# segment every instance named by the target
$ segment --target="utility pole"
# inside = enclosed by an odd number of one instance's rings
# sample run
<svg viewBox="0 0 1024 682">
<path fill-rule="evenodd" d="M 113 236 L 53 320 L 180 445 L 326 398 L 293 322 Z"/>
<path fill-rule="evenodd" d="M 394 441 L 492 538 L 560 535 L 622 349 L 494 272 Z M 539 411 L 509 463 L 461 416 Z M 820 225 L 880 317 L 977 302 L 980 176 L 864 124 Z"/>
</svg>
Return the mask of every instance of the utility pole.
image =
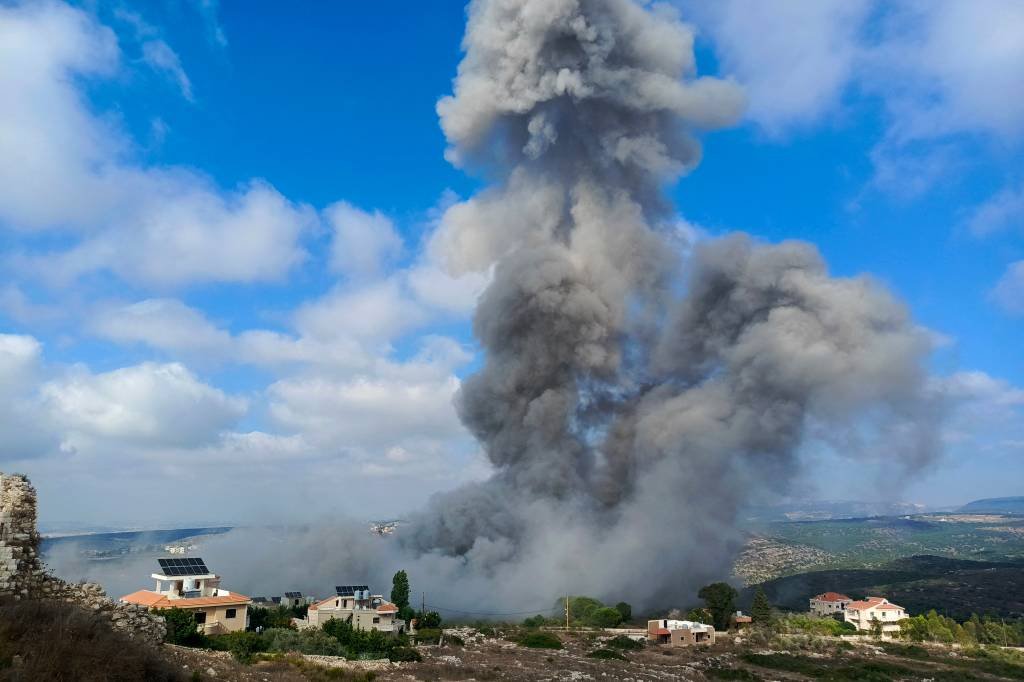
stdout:
<svg viewBox="0 0 1024 682">
<path fill-rule="evenodd" d="M 569 598 L 568 593 L 565 598 L 565 609 L 566 627 L 566 631 L 568 631 L 570 627 L 570 617 L 569 602 Z"/>
<path fill-rule="evenodd" d="M 426 614 L 425 607 L 425 592 L 421 592 L 421 614 L 425 615 Z"/>
</svg>

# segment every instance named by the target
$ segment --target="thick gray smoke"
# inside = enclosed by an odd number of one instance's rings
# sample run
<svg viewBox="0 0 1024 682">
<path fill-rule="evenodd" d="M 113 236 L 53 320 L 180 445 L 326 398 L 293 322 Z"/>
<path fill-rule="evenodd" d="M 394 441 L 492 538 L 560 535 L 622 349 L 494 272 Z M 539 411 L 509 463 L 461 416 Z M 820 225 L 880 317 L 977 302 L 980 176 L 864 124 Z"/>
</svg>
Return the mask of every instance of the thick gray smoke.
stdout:
<svg viewBox="0 0 1024 682">
<path fill-rule="evenodd" d="M 911 470 L 932 456 L 935 413 L 925 391 L 923 364 L 929 345 L 900 304 L 869 279 L 831 279 L 814 247 L 799 242 L 765 246 L 741 235 L 697 243 L 687 259 L 663 187 L 699 163 L 697 132 L 735 122 L 744 102 L 739 88 L 727 81 L 694 77 L 693 33 L 668 8 L 625 0 L 476 0 L 470 5 L 468 29 L 454 94 L 438 106 L 452 161 L 489 178 L 490 188 L 449 210 L 431 246 L 446 255 L 453 271 L 493 269 L 493 281 L 479 303 L 473 327 L 485 354 L 485 366 L 463 383 L 457 409 L 495 467 L 493 479 L 440 496 L 393 540 L 303 531 L 292 536 L 289 552 L 273 549 L 255 533 L 211 539 L 204 551 L 240 589 L 274 590 L 229 562 L 245 551 L 263 575 L 289 576 L 291 589 L 319 591 L 336 582 L 372 582 L 376 588 L 398 567 L 409 569 L 416 591 L 427 588 L 430 603 L 483 611 L 532 609 L 568 592 L 630 602 L 642 609 L 683 605 L 703 582 L 726 578 L 740 539 L 735 524 L 743 505 L 784 490 L 799 470 L 801 446 L 811 439 L 832 444 L 846 454 L 866 456 L 881 442 L 893 470 Z"/>
<path fill-rule="evenodd" d="M 642 606 L 688 594 L 703 581 L 728 576 L 738 509 L 764 492 L 782 492 L 797 470 L 799 445 L 812 433 L 826 434 L 846 450 L 885 438 L 895 467 L 915 466 L 933 453 L 934 413 L 926 396 L 922 361 L 929 348 L 901 305 L 867 279 L 832 279 L 814 248 L 806 244 L 760 245 L 741 235 L 700 244 L 683 272 L 664 186 L 699 162 L 700 148 L 692 133 L 732 123 L 742 109 L 742 94 L 731 82 L 694 77 L 693 33 L 669 9 L 623 0 L 478 0 L 473 2 L 454 94 L 438 104 L 452 162 L 483 172 L 494 184 L 478 196 L 449 210 L 436 241 L 455 270 L 494 267 L 493 281 L 479 303 L 473 327 L 487 357 L 483 369 L 463 383 L 458 412 L 497 470 L 492 480 L 440 496 L 403 539 L 406 549 L 449 565 L 466 581 L 485 584 L 492 603 L 515 604 L 531 591 L 545 597 L 568 592 L 630 598 Z"/>
</svg>

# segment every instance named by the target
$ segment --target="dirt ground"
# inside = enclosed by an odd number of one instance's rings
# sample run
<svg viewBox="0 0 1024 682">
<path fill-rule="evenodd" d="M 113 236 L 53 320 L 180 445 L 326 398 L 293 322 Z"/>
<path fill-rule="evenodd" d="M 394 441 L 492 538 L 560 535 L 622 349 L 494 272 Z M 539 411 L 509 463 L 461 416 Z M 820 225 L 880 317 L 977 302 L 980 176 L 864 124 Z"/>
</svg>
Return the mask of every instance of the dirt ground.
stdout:
<svg viewBox="0 0 1024 682">
<path fill-rule="evenodd" d="M 560 635 L 564 650 L 529 649 L 499 638 L 468 637 L 464 646 L 421 646 L 422 663 L 352 662 L 326 657 L 294 656 L 244 665 L 224 653 L 165 646 L 166 655 L 194 679 L 209 680 L 219 679 L 274 682 L 316 680 L 430 681 L 451 680 L 577 681 L 734 680 L 760 681 L 855 680 L 930 680 L 956 682 L 963 680 L 991 681 L 1020 678 L 1021 668 L 1006 676 L 973 667 L 953 649 L 932 648 L 926 659 L 900 656 L 868 643 L 842 644 L 819 641 L 814 650 L 794 646 L 785 654 L 817 668 L 817 672 L 800 672 L 757 665 L 749 660 L 750 654 L 773 655 L 779 649 L 768 650 L 722 636 L 714 646 L 682 649 L 659 646 L 624 652 L 627 661 L 593 659 L 586 655 L 601 646 L 593 636 Z"/>
</svg>

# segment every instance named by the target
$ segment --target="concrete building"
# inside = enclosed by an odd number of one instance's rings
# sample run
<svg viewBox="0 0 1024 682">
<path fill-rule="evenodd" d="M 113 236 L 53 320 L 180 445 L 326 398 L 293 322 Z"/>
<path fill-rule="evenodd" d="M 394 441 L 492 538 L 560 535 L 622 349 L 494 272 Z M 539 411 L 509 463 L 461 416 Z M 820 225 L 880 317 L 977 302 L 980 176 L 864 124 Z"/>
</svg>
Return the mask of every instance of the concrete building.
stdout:
<svg viewBox="0 0 1024 682">
<path fill-rule="evenodd" d="M 869 597 L 862 601 L 852 601 L 847 604 L 844 612 L 844 619 L 856 626 L 859 631 L 872 631 L 876 624 L 880 626 L 882 633 L 894 633 L 899 632 L 901 626 L 898 622 L 909 617 L 903 607 L 891 603 L 883 597 Z"/>
<path fill-rule="evenodd" d="M 699 644 L 715 644 L 715 630 L 713 626 L 691 621 L 667 619 L 648 620 L 648 641 L 652 643 L 665 644 L 675 647 L 684 647 Z"/>
<path fill-rule="evenodd" d="M 843 618 L 843 613 L 847 607 L 853 600 L 849 597 L 843 594 L 835 592 L 826 592 L 810 598 L 810 612 L 815 615 L 823 617 L 832 617 Z"/>
<path fill-rule="evenodd" d="M 404 620 L 397 618 L 398 607 L 384 599 L 382 595 L 371 594 L 367 585 L 336 586 L 336 595 L 310 605 L 305 619 L 296 622 L 299 628 L 319 627 L 333 619 L 349 622 L 354 628 L 365 630 L 376 630 L 396 634 L 406 633 L 407 625 Z"/>
<path fill-rule="evenodd" d="M 220 588 L 221 577 L 208 570 L 201 558 L 159 558 L 160 571 L 151 575 L 155 582 L 155 590 L 140 590 L 120 598 L 120 602 L 139 605 L 156 610 L 178 608 L 191 612 L 195 618 L 199 630 L 205 634 L 221 634 L 244 630 L 247 624 L 248 610 L 251 601 L 249 597 Z"/>
</svg>

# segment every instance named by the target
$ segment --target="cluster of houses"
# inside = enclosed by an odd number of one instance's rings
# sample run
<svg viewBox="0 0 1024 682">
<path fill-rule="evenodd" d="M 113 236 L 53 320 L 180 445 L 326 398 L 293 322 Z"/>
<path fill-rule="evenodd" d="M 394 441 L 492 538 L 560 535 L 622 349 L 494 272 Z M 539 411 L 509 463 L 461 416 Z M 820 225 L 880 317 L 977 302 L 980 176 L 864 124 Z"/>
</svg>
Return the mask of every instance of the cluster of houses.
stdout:
<svg viewBox="0 0 1024 682">
<path fill-rule="evenodd" d="M 810 613 L 820 617 L 830 617 L 853 624 L 858 631 L 890 634 L 900 632 L 900 622 L 908 617 L 906 610 L 882 597 L 872 596 L 862 600 L 855 600 L 844 594 L 833 592 L 826 592 L 810 598 Z M 646 640 L 651 643 L 680 647 L 715 643 L 715 628 L 710 625 L 686 620 L 659 619 L 648 621 Z M 732 620 L 739 631 L 751 625 L 751 617 L 737 611 Z"/>
<path fill-rule="evenodd" d="M 280 597 L 250 597 L 221 588 L 221 577 L 209 570 L 202 559 L 195 557 L 171 557 L 158 560 L 160 570 L 150 575 L 155 581 L 154 590 L 140 590 L 121 597 L 121 601 L 159 610 L 177 608 L 192 613 L 199 629 L 205 634 L 223 634 L 247 629 L 250 607 L 307 607 L 305 617 L 292 619 L 298 629 L 317 628 L 333 619 L 350 623 L 355 628 L 397 634 L 408 632 L 410 625 L 398 617 L 399 608 L 371 591 L 367 585 L 336 586 L 334 596 L 318 600 L 298 592 L 286 592 Z M 858 631 L 893 633 L 900 630 L 900 621 L 908 617 L 904 608 L 875 595 L 858 601 L 838 592 L 827 592 L 810 597 L 810 612 L 816 616 L 836 618 L 853 624 Z M 681 646 L 715 643 L 714 626 L 693 621 L 673 619 L 648 620 L 646 639 L 652 643 Z M 737 611 L 734 621 L 739 629 L 749 625 L 751 618 Z"/>
<path fill-rule="evenodd" d="M 851 623 L 860 631 L 869 631 L 879 630 L 883 633 L 894 633 L 900 630 L 900 621 L 909 617 L 904 607 L 889 602 L 885 597 L 872 596 L 862 600 L 855 600 L 844 594 L 833 592 L 826 592 L 810 598 L 810 612 L 816 616 L 831 617 Z"/>
<path fill-rule="evenodd" d="M 397 616 L 399 609 L 381 595 L 372 593 L 367 585 L 336 587 L 334 596 L 318 601 L 299 592 L 287 592 L 281 597 L 250 597 L 221 588 L 221 577 L 209 570 L 202 559 L 195 557 L 158 559 L 160 570 L 150 575 L 155 581 L 154 590 L 140 590 L 121 597 L 121 601 L 159 610 L 177 608 L 192 613 L 199 630 L 205 634 L 223 634 L 245 630 L 248 624 L 250 607 L 295 607 L 308 605 L 307 614 L 304 618 L 293 618 L 293 624 L 300 629 L 320 626 L 333 618 L 351 623 L 356 628 L 398 634 L 408 632 L 408 624 Z"/>
</svg>

